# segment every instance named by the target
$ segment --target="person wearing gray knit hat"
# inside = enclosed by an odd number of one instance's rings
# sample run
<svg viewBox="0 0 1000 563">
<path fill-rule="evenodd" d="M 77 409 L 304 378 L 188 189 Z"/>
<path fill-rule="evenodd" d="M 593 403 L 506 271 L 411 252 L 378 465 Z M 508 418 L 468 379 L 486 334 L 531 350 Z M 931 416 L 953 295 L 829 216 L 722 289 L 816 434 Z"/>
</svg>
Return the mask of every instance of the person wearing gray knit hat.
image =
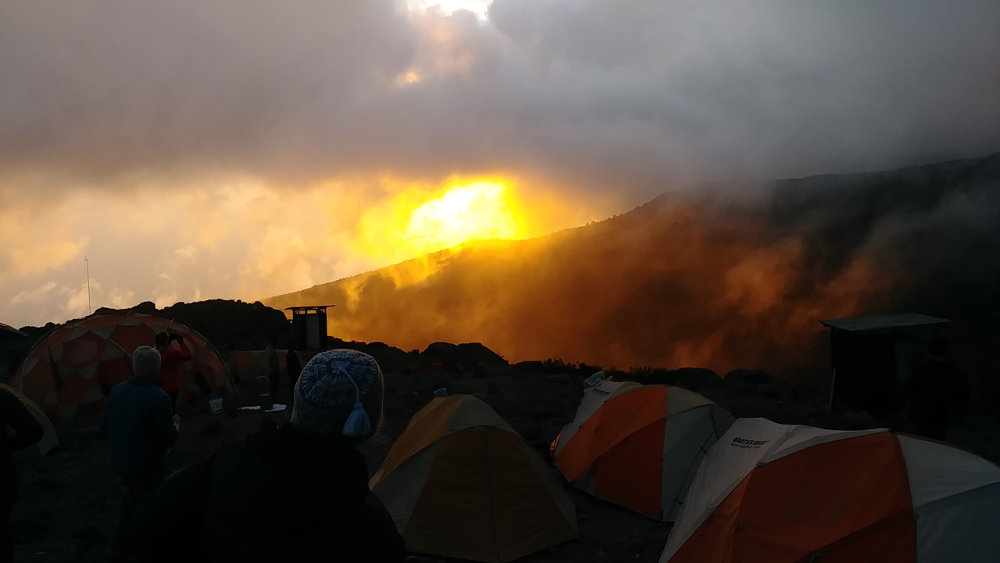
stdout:
<svg viewBox="0 0 1000 563">
<path fill-rule="evenodd" d="M 108 556 L 113 561 L 130 560 L 130 528 L 136 510 L 141 503 L 163 479 L 166 467 L 165 462 L 167 451 L 178 438 L 176 419 L 170 397 L 160 386 L 161 353 L 151 346 L 139 346 L 132 353 L 133 377 L 117 384 L 107 394 L 102 428 L 108 439 L 111 466 L 122 482 L 123 499 L 120 517 Z"/>
<path fill-rule="evenodd" d="M 371 437 L 375 432 L 381 420 L 384 389 L 384 381 L 380 367 L 370 355 L 351 349 L 334 349 L 317 354 L 305 365 L 294 387 L 294 401 L 289 421 L 301 431 L 316 434 L 340 434 L 349 441 L 359 443 Z"/>
<path fill-rule="evenodd" d="M 336 561 L 376 563 L 405 563 L 405 545 L 389 512 L 370 488 L 368 464 L 358 445 L 376 432 L 382 416 L 384 385 L 382 370 L 371 356 L 355 350 L 337 349 L 318 353 L 303 368 L 293 392 L 294 403 L 288 421 L 283 424 L 266 417 L 257 430 L 242 441 L 225 445 L 200 462 L 192 463 L 173 474 L 148 497 L 134 518 L 135 542 L 141 560 L 152 563 L 200 560 L 222 563 L 250 563 Z M 266 495 L 246 495 L 246 491 L 263 489 Z"/>
<path fill-rule="evenodd" d="M 139 346 L 132 352 L 133 375 L 139 377 L 154 379 L 158 379 L 161 367 L 161 354 L 157 349 L 149 346 Z"/>
</svg>

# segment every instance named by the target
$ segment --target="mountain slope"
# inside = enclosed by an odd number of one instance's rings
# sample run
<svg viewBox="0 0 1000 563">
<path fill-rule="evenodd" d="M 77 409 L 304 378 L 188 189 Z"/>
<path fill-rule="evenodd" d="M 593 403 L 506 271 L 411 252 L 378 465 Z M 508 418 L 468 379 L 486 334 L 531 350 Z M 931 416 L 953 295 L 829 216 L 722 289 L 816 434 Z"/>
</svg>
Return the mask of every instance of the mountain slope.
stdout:
<svg viewBox="0 0 1000 563">
<path fill-rule="evenodd" d="M 973 370 L 998 373 L 997 362 L 989 357 L 989 342 L 996 340 L 1000 302 L 1000 155 L 876 173 L 820 176 L 739 187 L 724 186 L 669 192 L 630 212 L 607 220 L 532 240 L 472 243 L 364 274 L 263 300 L 269 306 L 336 304 L 329 317 L 329 334 L 348 340 L 381 341 L 405 349 L 420 348 L 433 341 L 480 342 L 512 361 L 553 358 L 619 368 L 701 366 L 723 373 L 736 368 L 761 368 L 789 378 L 827 378 L 829 371 L 827 336 L 818 319 L 899 312 L 918 312 L 952 319 L 959 351 Z"/>
</svg>

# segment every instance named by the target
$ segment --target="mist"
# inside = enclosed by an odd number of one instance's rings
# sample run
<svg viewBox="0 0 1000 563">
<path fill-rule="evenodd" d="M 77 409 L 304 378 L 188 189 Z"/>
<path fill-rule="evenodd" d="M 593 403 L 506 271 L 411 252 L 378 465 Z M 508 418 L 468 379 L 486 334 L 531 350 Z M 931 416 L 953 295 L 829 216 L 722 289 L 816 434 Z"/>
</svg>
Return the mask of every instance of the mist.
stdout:
<svg viewBox="0 0 1000 563">
<path fill-rule="evenodd" d="M 384 220 L 398 196 L 415 186 L 440 186 L 452 178 L 510 178 L 522 193 L 551 202 L 531 236 L 605 219 L 672 189 L 718 182 L 729 186 L 816 174 L 872 171 L 1000 151 L 999 5 L 983 0 L 945 6 L 929 1 L 806 4 L 777 0 L 741 5 L 719 2 L 493 1 L 484 20 L 469 11 L 415 10 L 394 0 L 304 1 L 285 7 L 257 1 L 200 3 L 105 0 L 66 3 L 43 0 L 0 5 L 0 248 L 0 319 L 17 327 L 85 315 L 89 297 L 100 307 L 151 300 L 162 306 L 205 298 L 262 298 L 365 272 L 416 256 L 363 229 L 376 224 L 388 233 L 401 226 Z M 89 256 L 94 276 L 88 289 L 82 267 Z"/>
<path fill-rule="evenodd" d="M 706 367 L 723 375 L 734 369 L 763 369 L 786 379 L 826 384 L 830 374 L 829 336 L 820 319 L 912 312 L 947 318 L 957 361 L 977 378 L 992 381 L 1000 366 L 992 354 L 1000 313 L 1000 156 L 987 157 L 871 174 L 814 177 L 742 186 L 743 198 L 729 197 L 730 186 L 710 186 L 669 192 L 630 212 L 607 220 L 528 241 L 472 244 L 389 268 L 264 301 L 273 306 L 336 304 L 329 312 L 329 334 L 345 340 L 379 341 L 405 349 L 422 349 L 434 341 L 483 343 L 510 361 L 556 359 L 618 369 Z"/>
</svg>

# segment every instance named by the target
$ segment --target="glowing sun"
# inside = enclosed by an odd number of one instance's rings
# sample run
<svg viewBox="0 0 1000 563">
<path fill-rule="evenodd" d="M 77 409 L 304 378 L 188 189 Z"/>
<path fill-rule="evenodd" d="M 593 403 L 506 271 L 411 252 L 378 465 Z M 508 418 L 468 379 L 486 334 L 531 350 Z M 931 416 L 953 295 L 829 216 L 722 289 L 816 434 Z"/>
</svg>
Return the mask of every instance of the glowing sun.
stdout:
<svg viewBox="0 0 1000 563">
<path fill-rule="evenodd" d="M 457 245 L 475 239 L 516 238 L 519 233 L 518 224 L 509 206 L 506 187 L 499 183 L 484 181 L 453 186 L 438 197 L 420 205 L 411 212 L 402 237 L 417 250 L 427 252 Z"/>
</svg>

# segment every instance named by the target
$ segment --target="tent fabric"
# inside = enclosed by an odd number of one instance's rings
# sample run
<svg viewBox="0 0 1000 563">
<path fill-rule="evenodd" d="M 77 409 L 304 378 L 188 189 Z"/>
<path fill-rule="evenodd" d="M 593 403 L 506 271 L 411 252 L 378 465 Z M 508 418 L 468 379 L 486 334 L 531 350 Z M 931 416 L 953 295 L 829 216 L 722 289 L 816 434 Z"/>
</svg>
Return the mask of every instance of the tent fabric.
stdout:
<svg viewBox="0 0 1000 563">
<path fill-rule="evenodd" d="M 269 373 L 269 368 L 266 349 L 233 351 L 230 356 L 229 363 L 231 374 L 241 381 L 251 381 L 259 377 L 267 377 Z M 286 374 L 286 362 L 287 350 L 281 349 L 274 349 L 277 354 L 282 375 Z"/>
<path fill-rule="evenodd" d="M 58 435 L 52 423 L 37 404 L 25 395 L 9 385 L 0 382 L 0 387 L 9 391 L 21 401 L 43 428 L 43 436 L 41 440 L 32 446 L 17 453 L 17 455 L 36 455 L 43 456 L 54 448 L 59 446 L 59 440 Z"/>
<path fill-rule="evenodd" d="M 1000 518 L 1000 467 L 980 457 L 939 442 L 882 430 L 845 431 L 779 424 L 762 418 L 738 419 L 706 455 L 688 492 L 685 504 L 661 554 L 660 562 L 817 561 L 874 561 L 897 562 L 955 561 L 994 561 L 1000 548 L 1000 535 L 989 531 Z"/>
<path fill-rule="evenodd" d="M 569 482 L 592 495 L 626 507 L 656 519 L 670 521 L 674 520 L 698 465 L 710 446 L 723 434 L 733 420 L 730 413 L 701 395 L 679 387 L 660 385 L 642 385 L 632 382 L 600 381 L 585 390 L 573 421 L 563 427 L 550 449 L 555 465 Z"/>
<path fill-rule="evenodd" d="M 392 515 L 408 551 L 487 562 L 511 561 L 576 537 L 577 529 L 575 507 L 543 458 L 487 404 L 473 395 L 454 395 L 435 398 L 412 417 L 407 428 L 393 444 L 384 461 L 370 481 L 372 489 Z"/>
<path fill-rule="evenodd" d="M 198 332 L 179 322 L 154 315 L 130 311 L 100 313 L 67 323 L 50 331 L 33 346 L 11 379 L 10 385 L 34 401 L 54 423 L 70 422 L 103 412 L 105 397 L 113 386 L 129 378 L 132 372 L 131 353 L 140 345 L 153 345 L 156 333 L 168 329 L 183 336 L 194 357 L 184 364 L 178 409 L 207 407 L 207 396 L 201 386 L 206 384 L 211 393 L 224 397 L 233 396 L 233 387 L 226 368 L 214 346 Z"/>
<path fill-rule="evenodd" d="M 9 336 L 18 337 L 23 337 L 27 335 L 19 330 L 11 326 L 4 323 L 0 323 L 0 338 Z"/>
</svg>

